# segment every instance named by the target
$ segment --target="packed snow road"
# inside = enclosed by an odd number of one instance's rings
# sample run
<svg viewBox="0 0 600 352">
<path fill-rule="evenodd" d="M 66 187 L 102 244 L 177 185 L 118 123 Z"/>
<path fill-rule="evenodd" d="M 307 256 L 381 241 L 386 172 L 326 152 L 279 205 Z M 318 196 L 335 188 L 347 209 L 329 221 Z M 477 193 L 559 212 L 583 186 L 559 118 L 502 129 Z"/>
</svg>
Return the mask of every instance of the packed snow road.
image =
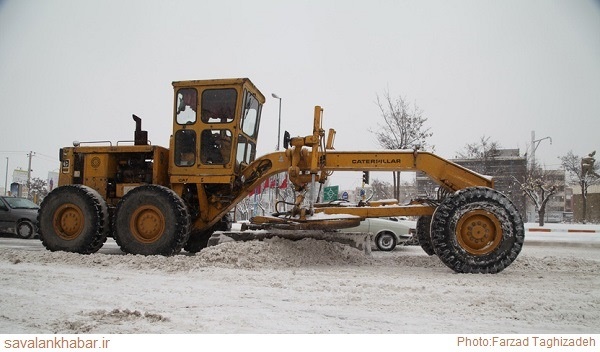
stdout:
<svg viewBox="0 0 600 352">
<path fill-rule="evenodd" d="M 314 240 L 290 241 L 275 239 L 263 242 L 227 243 L 206 249 L 195 255 L 182 254 L 171 257 L 124 255 L 111 239 L 97 254 L 87 255 L 46 251 L 39 241 L 0 237 L 0 276 L 2 291 L 0 298 L 0 333 L 513 333 L 597 333 L 600 322 L 600 249 L 595 243 L 596 233 L 566 238 L 571 242 L 552 241 L 549 234 L 527 233 L 524 249 L 515 262 L 499 274 L 484 275 L 456 274 L 433 256 L 427 256 L 418 246 L 402 246 L 391 252 L 373 252 L 370 257 L 351 247 Z"/>
</svg>

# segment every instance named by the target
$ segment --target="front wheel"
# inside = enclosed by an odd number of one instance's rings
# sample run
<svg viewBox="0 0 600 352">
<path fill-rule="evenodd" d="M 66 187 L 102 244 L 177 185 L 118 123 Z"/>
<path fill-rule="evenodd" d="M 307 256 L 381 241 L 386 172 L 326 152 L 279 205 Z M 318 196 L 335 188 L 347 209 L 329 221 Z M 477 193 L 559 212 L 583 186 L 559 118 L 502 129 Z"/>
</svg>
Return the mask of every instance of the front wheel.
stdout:
<svg viewBox="0 0 600 352">
<path fill-rule="evenodd" d="M 395 235 L 393 233 L 387 232 L 382 232 L 377 235 L 375 239 L 375 243 L 378 249 L 382 251 L 391 251 L 395 248 L 397 244 L 397 240 Z"/>
<path fill-rule="evenodd" d="M 150 255 L 172 255 L 179 252 L 188 239 L 190 226 L 190 217 L 184 202 L 175 192 L 168 188 L 156 185 L 146 185 L 137 187 L 130 191 L 120 200 L 115 211 L 113 228 L 116 242 L 124 252 L 133 254 Z"/>
<path fill-rule="evenodd" d="M 458 191 L 445 199 L 437 208 L 432 217 L 431 232 L 431 239 L 434 251 L 444 264 L 459 273 L 498 273 L 507 267 L 516 259 L 522 248 L 524 240 L 524 228 L 522 219 L 517 209 L 511 201 L 501 193 L 493 189 L 482 187 L 473 187 Z"/>
</svg>

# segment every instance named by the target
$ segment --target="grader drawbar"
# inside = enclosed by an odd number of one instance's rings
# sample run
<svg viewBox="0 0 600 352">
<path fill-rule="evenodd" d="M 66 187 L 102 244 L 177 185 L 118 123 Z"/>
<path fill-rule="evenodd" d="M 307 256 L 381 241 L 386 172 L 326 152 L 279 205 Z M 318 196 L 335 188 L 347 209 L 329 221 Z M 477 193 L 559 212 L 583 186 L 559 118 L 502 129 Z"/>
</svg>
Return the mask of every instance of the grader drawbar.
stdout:
<svg viewBox="0 0 600 352">
<path fill-rule="evenodd" d="M 286 131 L 282 150 L 256 158 L 256 146 L 264 96 L 248 78 L 172 82 L 174 90 L 172 123 L 173 131 L 168 148 L 150 144 L 146 132 L 141 129 L 141 119 L 134 115 L 136 126 L 133 141 L 109 142 L 78 142 L 60 149 L 59 185 L 44 198 L 38 214 L 41 241 L 48 250 L 88 254 L 98 251 L 110 235 L 125 253 L 147 255 L 173 255 L 183 250 L 193 253 L 220 242 L 223 237 L 240 241 L 278 236 L 291 239 L 310 237 L 347 243 L 370 251 L 370 237 L 366 234 L 346 234 L 344 229 L 356 226 L 366 217 L 417 216 L 417 235 L 420 246 L 428 255 L 435 255 L 452 270 L 462 273 L 497 273 L 511 264 L 521 251 L 524 239 L 524 226 L 519 212 L 507 197 L 493 188 L 493 180 L 431 153 L 417 150 L 339 151 L 334 149 L 335 130 L 331 129 L 326 133 L 322 126 L 323 109 L 317 105 L 314 110 L 312 134 L 293 138 Z M 340 203 L 316 203 L 316 191 L 332 173 L 342 171 L 422 171 L 439 185 L 438 195 L 428 199 L 416 199 L 402 206 L 395 200 L 361 202 L 353 205 Z M 280 173 L 286 173 L 295 194 L 294 200 L 278 200 L 275 213 L 265 216 L 256 216 L 240 231 L 232 231 L 228 213 L 267 178 Z"/>
</svg>

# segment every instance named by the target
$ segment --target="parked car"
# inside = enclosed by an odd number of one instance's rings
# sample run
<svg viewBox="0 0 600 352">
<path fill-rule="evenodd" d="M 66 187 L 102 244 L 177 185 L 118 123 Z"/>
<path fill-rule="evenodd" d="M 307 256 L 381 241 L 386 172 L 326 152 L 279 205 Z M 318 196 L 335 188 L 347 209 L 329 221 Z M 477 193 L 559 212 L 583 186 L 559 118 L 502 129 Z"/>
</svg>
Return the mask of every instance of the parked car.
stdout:
<svg viewBox="0 0 600 352">
<path fill-rule="evenodd" d="M 0 232 L 6 232 L 13 233 L 22 238 L 31 238 L 35 236 L 38 230 L 38 226 L 37 217 L 39 206 L 28 199 L 15 197 L 0 196 Z"/>
<path fill-rule="evenodd" d="M 382 251 L 392 251 L 398 244 L 408 242 L 416 232 L 416 222 L 408 220 L 407 218 L 389 217 L 383 218 L 368 218 L 361 222 L 359 226 L 343 230 L 346 232 L 361 232 L 373 234 L 374 243 L 377 248 Z"/>
</svg>

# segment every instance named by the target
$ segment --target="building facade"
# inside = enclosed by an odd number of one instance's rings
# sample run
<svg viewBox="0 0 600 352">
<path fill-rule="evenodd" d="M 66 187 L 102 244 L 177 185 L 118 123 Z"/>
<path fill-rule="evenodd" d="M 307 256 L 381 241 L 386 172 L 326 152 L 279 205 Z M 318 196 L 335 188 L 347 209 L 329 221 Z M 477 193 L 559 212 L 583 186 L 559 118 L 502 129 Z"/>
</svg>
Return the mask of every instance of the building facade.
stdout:
<svg viewBox="0 0 600 352">
<path fill-rule="evenodd" d="M 586 201 L 586 222 L 600 223 L 600 184 L 596 184 L 588 186 Z M 572 195 L 573 218 L 574 222 L 583 222 L 583 199 L 580 185 L 572 186 L 573 196 Z"/>
</svg>

